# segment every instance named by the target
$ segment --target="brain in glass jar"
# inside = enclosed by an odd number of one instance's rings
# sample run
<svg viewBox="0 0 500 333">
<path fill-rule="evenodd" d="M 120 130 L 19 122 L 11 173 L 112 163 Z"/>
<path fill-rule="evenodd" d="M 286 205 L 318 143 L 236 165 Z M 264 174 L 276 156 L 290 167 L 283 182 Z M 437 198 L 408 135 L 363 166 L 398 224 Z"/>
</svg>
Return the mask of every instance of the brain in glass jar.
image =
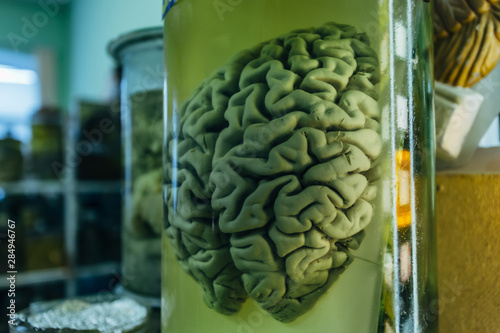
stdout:
<svg viewBox="0 0 500 333">
<path fill-rule="evenodd" d="M 235 314 L 250 297 L 279 321 L 290 322 L 308 311 L 339 277 L 353 259 L 349 250 L 358 248 L 373 214 L 377 160 L 382 148 L 380 133 L 377 85 L 379 78 L 379 68 L 376 52 L 369 46 L 368 37 L 351 26 L 330 23 L 320 27 L 294 31 L 239 53 L 203 82 L 179 108 L 168 131 L 165 176 L 167 187 L 166 201 L 167 207 L 166 231 L 180 265 L 203 287 L 205 303 L 222 314 Z"/>
</svg>

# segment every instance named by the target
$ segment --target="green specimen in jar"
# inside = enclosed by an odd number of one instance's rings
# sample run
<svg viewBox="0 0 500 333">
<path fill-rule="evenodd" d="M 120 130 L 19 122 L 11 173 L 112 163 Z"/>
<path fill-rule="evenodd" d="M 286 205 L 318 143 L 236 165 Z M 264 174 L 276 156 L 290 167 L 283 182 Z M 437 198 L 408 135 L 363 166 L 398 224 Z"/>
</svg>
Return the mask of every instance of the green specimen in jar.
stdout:
<svg viewBox="0 0 500 333">
<path fill-rule="evenodd" d="M 367 36 L 358 32 L 352 26 L 329 23 L 321 27 L 294 31 L 239 53 L 200 85 L 188 100 L 181 105 L 168 130 L 166 171 L 168 214 L 166 228 L 180 265 L 203 287 L 206 305 L 224 314 L 235 314 L 249 296 L 279 321 L 290 322 L 309 310 L 346 268 L 352 260 L 349 250 L 359 247 L 365 228 L 373 216 L 372 202 L 375 196 L 374 173 L 375 162 L 382 148 L 379 120 L 378 95 L 375 85 L 379 80 L 379 66 L 375 51 L 369 46 Z"/>
<path fill-rule="evenodd" d="M 142 238 L 152 237 L 157 238 L 161 237 L 162 221 L 162 196 L 161 192 L 162 164 L 163 116 L 163 90 L 153 90 L 136 93 L 130 97 L 131 109 L 131 141 L 132 145 L 131 160 L 132 200 L 131 215 L 125 226 L 126 231 L 137 237 Z"/>
<path fill-rule="evenodd" d="M 152 90 L 138 92 L 130 96 L 130 124 L 128 124 L 126 140 L 130 140 L 131 151 L 126 154 L 130 159 L 130 167 L 126 176 L 130 181 L 130 193 L 126 193 L 126 202 L 123 229 L 123 272 L 133 272 L 133 279 L 126 279 L 123 286 L 131 291 L 144 295 L 159 297 L 161 293 L 161 233 L 163 229 L 162 166 L 163 118 L 163 90 Z"/>
</svg>

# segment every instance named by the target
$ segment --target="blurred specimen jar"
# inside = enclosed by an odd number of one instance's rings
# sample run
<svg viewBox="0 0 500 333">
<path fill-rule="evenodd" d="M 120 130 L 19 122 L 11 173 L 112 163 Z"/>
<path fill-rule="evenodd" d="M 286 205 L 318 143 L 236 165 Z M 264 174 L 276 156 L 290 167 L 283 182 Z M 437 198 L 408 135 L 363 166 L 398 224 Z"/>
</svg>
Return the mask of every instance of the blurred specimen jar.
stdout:
<svg viewBox="0 0 500 333">
<path fill-rule="evenodd" d="M 0 182 L 6 182 L 20 180 L 23 175 L 23 158 L 21 146 L 22 145 L 21 141 L 14 139 L 8 132 L 5 138 L 0 139 L 0 165 L 2 165 L 0 172 Z"/>
<path fill-rule="evenodd" d="M 47 106 L 43 106 L 33 114 L 31 121 L 31 129 L 32 133 L 30 145 L 30 165 L 28 166 L 29 172 L 33 174 L 36 178 L 43 179 L 53 179 L 57 178 L 61 179 L 62 172 L 64 171 L 60 166 L 59 162 L 63 160 L 62 148 L 63 142 L 62 125 L 62 112 L 59 108 Z"/>
<path fill-rule="evenodd" d="M 122 263 L 123 285 L 128 291 L 147 296 L 160 298 L 161 288 L 161 274 L 160 270 L 161 260 L 162 202 L 161 188 L 162 180 L 163 100 L 163 68 L 162 57 L 163 51 L 162 28 L 149 28 L 128 33 L 111 42 L 108 47 L 108 51 L 118 62 L 122 68 L 121 89 L 122 132 L 125 175 L 125 184 L 123 205 L 122 248 L 123 254 Z"/>
<path fill-rule="evenodd" d="M 432 43 L 430 5 L 423 1 L 314 0 L 310 1 L 288 0 L 220 1 L 186 0 L 165 3 L 164 27 L 166 82 L 165 102 L 164 183 L 165 226 L 163 234 L 162 315 L 164 332 L 310 332 L 314 330 L 346 332 L 433 332 L 437 327 L 437 316 L 430 303 L 436 298 L 433 227 L 433 176 Z"/>
</svg>

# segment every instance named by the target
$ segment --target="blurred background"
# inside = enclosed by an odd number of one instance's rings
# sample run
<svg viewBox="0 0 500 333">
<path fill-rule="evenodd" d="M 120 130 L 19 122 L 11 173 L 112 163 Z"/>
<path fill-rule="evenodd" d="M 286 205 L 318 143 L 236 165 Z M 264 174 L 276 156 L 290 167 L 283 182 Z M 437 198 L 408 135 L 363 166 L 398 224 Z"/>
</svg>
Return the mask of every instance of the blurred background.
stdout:
<svg viewBox="0 0 500 333">
<path fill-rule="evenodd" d="M 110 40 L 126 32 L 141 28 L 161 25 L 162 4 L 160 0 L 125 1 L 121 0 L 0 0 L 0 253 L 7 254 L 7 219 L 16 221 L 16 310 L 20 311 L 32 302 L 112 291 L 121 281 L 120 269 L 121 251 L 122 178 L 119 91 L 120 70 L 105 49 Z M 7 258 L 2 255 L 0 262 L 0 306 L 4 309 L 8 306 Z M 7 331 L 6 321 L 2 320 L 0 332 Z"/>
<path fill-rule="evenodd" d="M 124 281 L 120 271 L 121 261 L 121 233 L 123 182 L 121 119 L 119 98 L 121 70 L 105 50 L 109 42 L 123 33 L 142 28 L 161 25 L 162 3 L 158 0 L 0 0 L 0 255 L 0 307 L 6 308 L 10 299 L 5 296 L 9 288 L 7 277 L 7 220 L 16 221 L 16 310 L 22 310 L 34 302 L 112 291 Z M 480 147 L 500 147 L 499 122 L 497 115 L 481 139 Z M 452 201 L 448 210 L 442 212 L 441 216 L 449 216 L 448 212 L 457 209 Z M 7 332 L 6 320 L 0 324 L 0 333 Z M 444 191 L 452 186 L 438 188 L 438 201 Z M 497 148 L 488 152 L 500 152 Z M 447 191 L 446 198 L 452 198 Z"/>
</svg>

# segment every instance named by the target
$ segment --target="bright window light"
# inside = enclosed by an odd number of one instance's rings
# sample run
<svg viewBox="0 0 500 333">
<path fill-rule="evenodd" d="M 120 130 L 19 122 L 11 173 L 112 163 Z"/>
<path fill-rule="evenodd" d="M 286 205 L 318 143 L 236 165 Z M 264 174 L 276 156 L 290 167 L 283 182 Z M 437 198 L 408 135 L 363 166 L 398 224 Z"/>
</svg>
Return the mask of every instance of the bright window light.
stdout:
<svg viewBox="0 0 500 333">
<path fill-rule="evenodd" d="M 37 57 L 33 54 L 17 52 L 0 48 L 0 138 L 5 137 L 8 132 L 16 139 L 20 140 L 24 143 L 29 143 L 31 139 L 31 126 L 30 121 L 33 113 L 41 107 L 41 99 L 40 78 L 37 72 L 38 64 Z"/>
<path fill-rule="evenodd" d="M 37 79 L 37 74 L 35 71 L 26 69 L 20 69 L 13 67 L 2 65 L 0 65 L 0 83 L 15 84 L 27 85 L 31 85 L 35 83 Z"/>
</svg>

